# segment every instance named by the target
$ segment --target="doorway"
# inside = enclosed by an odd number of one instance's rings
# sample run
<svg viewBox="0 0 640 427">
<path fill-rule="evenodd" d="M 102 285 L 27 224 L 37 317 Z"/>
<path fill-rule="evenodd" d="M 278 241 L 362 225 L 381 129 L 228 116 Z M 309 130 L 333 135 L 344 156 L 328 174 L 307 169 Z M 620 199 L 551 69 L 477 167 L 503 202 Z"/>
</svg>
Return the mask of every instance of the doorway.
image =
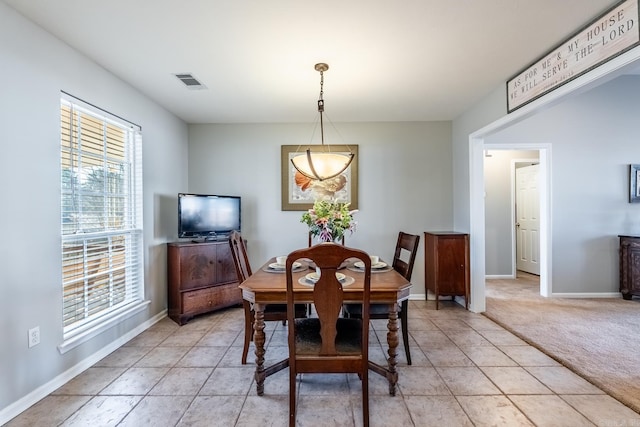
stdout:
<svg viewBox="0 0 640 427">
<path fill-rule="evenodd" d="M 488 143 L 484 141 L 484 137 L 471 135 L 470 140 L 470 191 L 471 235 L 475 237 L 470 241 L 471 257 L 471 295 L 470 310 L 476 312 L 484 312 L 486 308 L 485 293 L 485 281 L 487 277 L 486 260 L 489 254 L 486 250 L 486 243 L 492 236 L 486 232 L 486 199 L 488 195 L 486 191 L 485 168 L 486 152 L 499 153 L 503 150 L 524 151 L 534 151 L 538 153 L 539 173 L 538 185 L 539 189 L 540 228 L 539 236 L 540 295 L 546 297 L 551 296 L 551 273 L 550 204 L 550 186 L 551 144 L 545 143 L 522 143 L 518 142 L 502 143 Z M 511 239 L 514 234 L 514 221 L 509 222 L 508 218 L 504 222 L 508 228 L 504 233 L 495 233 L 501 236 L 505 234 Z M 512 256 L 508 255 L 510 266 L 514 266 L 515 250 Z M 515 266 L 511 272 L 510 276 L 515 278 Z M 508 247 L 515 247 L 509 241 Z M 508 177 L 504 180 L 509 181 Z"/>
<path fill-rule="evenodd" d="M 506 149 L 502 147 L 498 149 L 486 150 L 484 156 L 484 185 L 485 189 L 484 200 L 485 222 L 485 277 L 492 279 L 515 279 L 517 274 L 517 260 L 523 265 L 518 266 L 521 270 L 540 275 L 540 235 L 539 217 L 540 195 L 538 190 L 539 150 Z M 536 164 L 534 168 L 529 167 Z"/>
<path fill-rule="evenodd" d="M 458 131 L 454 125 L 454 132 L 468 133 L 468 173 L 469 199 L 461 198 L 456 200 L 461 210 L 468 215 L 468 229 L 472 238 L 470 243 L 471 297 L 469 309 L 474 312 L 484 312 L 486 308 L 485 295 L 485 216 L 484 205 L 485 189 L 483 161 L 485 151 L 489 149 L 540 149 L 540 187 L 541 191 L 540 220 L 540 286 L 542 296 L 550 296 L 552 263 L 551 249 L 551 231 L 550 192 L 548 188 L 550 184 L 551 144 L 516 144 L 506 145 L 485 143 L 485 139 L 533 115 L 538 111 L 561 101 L 564 97 L 589 90 L 603 83 L 637 68 L 640 57 L 640 47 L 629 50 L 532 102 L 516 110 L 504 115 L 474 131 L 472 126 L 466 124 L 475 120 L 481 120 L 474 110 L 459 121 Z M 495 111 L 488 108 L 504 109 L 504 105 L 487 101 L 486 111 Z M 461 216 L 453 219 L 465 227 L 465 217 Z M 465 162 L 467 158 L 461 155 L 460 161 Z M 494 95 L 498 96 L 500 92 L 496 91 Z M 460 172 L 466 171 L 464 166 Z"/>
</svg>

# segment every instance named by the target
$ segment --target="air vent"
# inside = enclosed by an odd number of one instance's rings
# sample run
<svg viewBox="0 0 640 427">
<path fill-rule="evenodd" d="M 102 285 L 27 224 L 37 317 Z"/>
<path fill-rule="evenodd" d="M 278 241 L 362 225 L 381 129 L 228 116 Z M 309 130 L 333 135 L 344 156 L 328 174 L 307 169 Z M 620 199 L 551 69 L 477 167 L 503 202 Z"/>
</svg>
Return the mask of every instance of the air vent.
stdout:
<svg viewBox="0 0 640 427">
<path fill-rule="evenodd" d="M 198 80 L 190 73 L 181 73 L 179 74 L 173 74 L 189 89 L 195 89 L 193 90 L 202 89 L 206 89 L 206 86 L 204 85 Z"/>
</svg>

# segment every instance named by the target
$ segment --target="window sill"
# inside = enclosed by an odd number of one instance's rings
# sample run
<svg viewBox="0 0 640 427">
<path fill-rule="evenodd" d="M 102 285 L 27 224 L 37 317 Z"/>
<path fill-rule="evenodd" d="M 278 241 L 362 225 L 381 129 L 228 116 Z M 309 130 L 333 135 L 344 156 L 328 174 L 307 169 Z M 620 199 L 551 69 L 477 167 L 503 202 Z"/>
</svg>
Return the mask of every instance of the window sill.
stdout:
<svg viewBox="0 0 640 427">
<path fill-rule="evenodd" d="M 78 331 L 68 334 L 58 348 L 61 355 L 84 343 L 110 328 L 121 321 L 134 315 L 142 311 L 151 303 L 147 300 L 125 308 L 119 312 L 113 313 L 109 319 L 98 322 L 92 326 L 90 325 Z"/>
</svg>

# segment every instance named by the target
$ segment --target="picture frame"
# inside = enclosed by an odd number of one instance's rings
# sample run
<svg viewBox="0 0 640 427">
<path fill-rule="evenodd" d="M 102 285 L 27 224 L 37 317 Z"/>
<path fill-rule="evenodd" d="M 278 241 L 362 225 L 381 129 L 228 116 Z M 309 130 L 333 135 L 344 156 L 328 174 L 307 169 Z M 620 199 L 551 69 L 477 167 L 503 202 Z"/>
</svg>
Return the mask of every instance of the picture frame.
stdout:
<svg viewBox="0 0 640 427">
<path fill-rule="evenodd" d="M 640 203 L 640 164 L 629 164 L 629 203 Z"/>
<path fill-rule="evenodd" d="M 281 211 L 305 211 L 312 208 L 315 199 L 333 195 L 338 202 L 350 203 L 350 210 L 358 209 L 358 145 L 324 145 L 325 149 L 335 153 L 354 154 L 354 158 L 348 168 L 338 177 L 323 181 L 313 180 L 298 174 L 291 161 L 294 156 L 304 152 L 309 148 L 313 151 L 320 151 L 321 145 L 281 145 L 281 196 L 282 202 Z"/>
</svg>

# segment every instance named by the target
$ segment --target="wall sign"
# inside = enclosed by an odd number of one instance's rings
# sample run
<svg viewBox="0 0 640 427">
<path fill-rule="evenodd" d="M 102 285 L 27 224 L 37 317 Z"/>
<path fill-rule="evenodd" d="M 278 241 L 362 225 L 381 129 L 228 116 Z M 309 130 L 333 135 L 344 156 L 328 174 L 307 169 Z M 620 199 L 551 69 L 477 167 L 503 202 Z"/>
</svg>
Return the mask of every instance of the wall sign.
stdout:
<svg viewBox="0 0 640 427">
<path fill-rule="evenodd" d="M 507 81 L 507 109 L 509 113 L 606 62 L 611 59 L 640 44 L 640 33 L 638 0 L 624 0 L 614 6 L 600 17 L 584 27 Z"/>
</svg>

